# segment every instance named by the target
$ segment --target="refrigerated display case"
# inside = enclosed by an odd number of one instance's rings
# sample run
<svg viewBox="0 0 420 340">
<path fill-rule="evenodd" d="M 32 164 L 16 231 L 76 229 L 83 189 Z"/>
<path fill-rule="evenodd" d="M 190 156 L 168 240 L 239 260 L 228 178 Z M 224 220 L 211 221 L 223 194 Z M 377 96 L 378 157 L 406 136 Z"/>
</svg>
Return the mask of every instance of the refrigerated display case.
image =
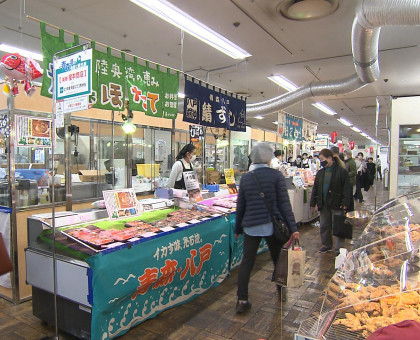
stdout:
<svg viewBox="0 0 420 340">
<path fill-rule="evenodd" d="M 311 318 L 303 320 L 296 335 L 318 339 L 364 339 L 378 329 L 405 320 L 415 320 L 420 321 L 420 289 L 419 258 L 418 254 L 420 239 L 420 191 L 416 193 L 399 197 L 389 202 L 377 210 L 356 242 L 353 250 L 347 254 L 343 264 L 337 271 L 329 283 L 324 293 L 316 303 Z"/>
<path fill-rule="evenodd" d="M 399 137 L 398 172 L 398 194 L 400 195 L 419 190 L 420 188 L 420 125 L 401 125 L 400 128 Z"/>
</svg>

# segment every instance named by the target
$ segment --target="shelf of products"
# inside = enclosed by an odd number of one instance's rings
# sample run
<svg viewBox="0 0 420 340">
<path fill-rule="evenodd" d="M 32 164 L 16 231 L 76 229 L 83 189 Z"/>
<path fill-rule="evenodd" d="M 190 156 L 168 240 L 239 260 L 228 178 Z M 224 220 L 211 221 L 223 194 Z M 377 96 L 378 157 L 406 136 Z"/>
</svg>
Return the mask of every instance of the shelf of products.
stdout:
<svg viewBox="0 0 420 340">
<path fill-rule="evenodd" d="M 316 304 L 314 310 L 315 316 L 303 321 L 298 331 L 298 335 L 319 339 L 358 339 L 365 338 L 378 329 L 405 320 L 415 320 L 420 321 L 420 268 L 418 264 L 420 260 L 418 252 L 420 241 L 420 193 L 400 197 L 390 202 L 376 212 L 357 241 L 352 251 L 348 253 L 343 265 L 335 274 L 331 280 L 324 294 Z"/>
<path fill-rule="evenodd" d="M 420 174 L 420 132 L 420 125 L 401 125 L 399 134 L 400 138 L 399 140 L 398 175 L 398 194 L 405 194 L 420 189 L 420 179 L 418 175 Z"/>
</svg>

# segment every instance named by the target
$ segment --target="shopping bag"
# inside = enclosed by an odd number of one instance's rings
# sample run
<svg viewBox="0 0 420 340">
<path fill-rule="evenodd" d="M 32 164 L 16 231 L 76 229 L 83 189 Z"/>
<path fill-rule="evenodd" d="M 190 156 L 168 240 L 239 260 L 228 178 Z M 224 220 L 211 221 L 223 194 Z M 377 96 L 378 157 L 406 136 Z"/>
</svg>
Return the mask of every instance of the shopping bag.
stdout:
<svg viewBox="0 0 420 340">
<path fill-rule="evenodd" d="M 353 229 L 351 224 L 346 221 L 346 217 L 343 215 L 333 215 L 333 235 L 339 237 L 350 239 L 352 239 L 353 233 L 352 234 Z"/>
<path fill-rule="evenodd" d="M 276 284 L 292 288 L 300 287 L 303 283 L 305 262 L 306 252 L 300 247 L 299 242 L 295 240 L 295 241 L 291 247 L 289 243 L 286 248 L 282 248 L 275 268 L 273 273 L 273 277 L 272 279 Z"/>
<path fill-rule="evenodd" d="M 0 232 L 0 275 L 2 275 L 10 272 L 13 268 L 13 266 L 8 254 L 3 238 L 2 234 Z"/>
</svg>

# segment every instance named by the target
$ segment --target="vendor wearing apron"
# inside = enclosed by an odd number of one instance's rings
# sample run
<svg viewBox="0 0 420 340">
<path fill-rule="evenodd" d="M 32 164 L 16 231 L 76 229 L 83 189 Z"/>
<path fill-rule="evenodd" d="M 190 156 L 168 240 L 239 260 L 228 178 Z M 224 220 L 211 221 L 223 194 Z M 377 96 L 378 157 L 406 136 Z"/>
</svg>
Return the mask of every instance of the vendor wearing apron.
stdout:
<svg viewBox="0 0 420 340">
<path fill-rule="evenodd" d="M 184 181 L 183 172 L 193 171 L 192 163 L 196 157 L 195 153 L 197 148 L 192 144 L 187 144 L 181 150 L 176 158 L 177 161 L 173 164 L 168 183 L 168 188 L 181 189 L 186 190 L 185 182 Z"/>
</svg>

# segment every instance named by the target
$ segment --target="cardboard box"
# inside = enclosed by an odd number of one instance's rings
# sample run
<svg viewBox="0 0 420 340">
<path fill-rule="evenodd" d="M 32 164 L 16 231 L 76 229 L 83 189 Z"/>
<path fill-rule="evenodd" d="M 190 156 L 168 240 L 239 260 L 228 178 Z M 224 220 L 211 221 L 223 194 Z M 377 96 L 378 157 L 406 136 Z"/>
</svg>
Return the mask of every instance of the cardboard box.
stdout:
<svg viewBox="0 0 420 340">
<path fill-rule="evenodd" d="M 95 170 L 79 170 L 78 175 L 79 173 L 79 177 L 82 182 L 104 182 L 105 180 L 105 173 L 108 171 L 104 170 L 99 170 L 101 171 Z"/>
<path fill-rule="evenodd" d="M 213 183 L 220 184 L 221 175 L 219 171 L 213 170 L 207 170 L 206 174 L 207 179 L 207 183 Z"/>
</svg>

